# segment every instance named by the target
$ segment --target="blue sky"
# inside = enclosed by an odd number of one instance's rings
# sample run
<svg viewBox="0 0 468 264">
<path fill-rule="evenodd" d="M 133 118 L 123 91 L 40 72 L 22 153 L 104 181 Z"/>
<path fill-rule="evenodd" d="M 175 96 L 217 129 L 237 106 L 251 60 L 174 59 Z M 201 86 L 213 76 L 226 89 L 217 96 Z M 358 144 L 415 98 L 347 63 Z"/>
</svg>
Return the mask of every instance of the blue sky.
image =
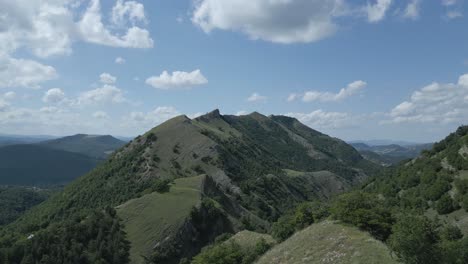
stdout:
<svg viewBox="0 0 468 264">
<path fill-rule="evenodd" d="M 363 1 L 329 0 L 248 0 L 114 1 L 82 0 L 12 1 L 0 2 L 0 133 L 65 135 L 77 133 L 109 134 L 127 136 L 137 135 L 173 116 L 183 114 L 193 117 L 218 108 L 225 114 L 243 114 L 256 111 L 266 114 L 281 114 L 293 116 L 315 129 L 346 140 L 361 139 L 390 139 L 420 142 L 439 140 L 460 125 L 468 123 L 468 77 L 468 26 L 465 2 L 461 0 L 430 1 L 426 0 L 373 0 Z"/>
</svg>

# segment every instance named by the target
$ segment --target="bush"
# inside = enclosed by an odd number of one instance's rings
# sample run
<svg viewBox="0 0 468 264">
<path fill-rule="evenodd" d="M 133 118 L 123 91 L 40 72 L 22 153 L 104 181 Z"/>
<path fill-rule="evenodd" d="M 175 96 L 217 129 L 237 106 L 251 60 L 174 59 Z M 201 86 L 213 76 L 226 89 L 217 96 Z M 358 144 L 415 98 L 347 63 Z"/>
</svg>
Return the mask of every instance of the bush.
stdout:
<svg viewBox="0 0 468 264">
<path fill-rule="evenodd" d="M 275 239 L 279 241 L 283 241 L 288 238 L 294 233 L 296 229 L 293 217 L 289 216 L 286 216 L 279 218 L 277 222 L 274 223 L 271 230 L 271 234 Z"/>
<path fill-rule="evenodd" d="M 390 234 L 392 225 L 394 221 L 393 217 L 389 209 L 384 206 L 380 200 L 378 200 L 376 196 L 371 194 L 360 192 L 352 192 L 339 196 L 334 202 L 330 210 L 333 218 L 356 226 L 371 233 L 375 238 L 382 240 L 386 240 Z"/>
<path fill-rule="evenodd" d="M 452 212 L 455 210 L 454 203 L 451 197 L 447 194 L 445 194 L 436 202 L 435 207 L 435 208 L 439 214 L 447 214 Z"/>
<path fill-rule="evenodd" d="M 397 256 L 403 263 L 410 264 L 436 264 L 440 263 L 441 257 L 440 258 L 441 253 L 438 246 L 439 237 L 436 231 L 436 225 L 427 218 L 422 216 L 402 216 L 392 228 L 393 233 L 389 238 L 388 243 L 389 247 L 394 251 Z"/>
</svg>

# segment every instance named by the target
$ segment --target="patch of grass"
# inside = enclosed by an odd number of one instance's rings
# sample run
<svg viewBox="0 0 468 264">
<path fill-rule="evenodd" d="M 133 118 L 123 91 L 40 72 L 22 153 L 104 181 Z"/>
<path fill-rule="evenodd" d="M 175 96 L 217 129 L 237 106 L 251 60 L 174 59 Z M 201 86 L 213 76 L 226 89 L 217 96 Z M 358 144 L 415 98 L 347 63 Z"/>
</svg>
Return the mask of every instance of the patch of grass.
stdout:
<svg viewBox="0 0 468 264">
<path fill-rule="evenodd" d="M 196 177 L 176 179 L 175 184 L 171 187 L 169 192 L 162 194 L 154 192 L 129 201 L 117 207 L 117 212 L 119 216 L 123 221 L 127 237 L 131 244 L 130 255 L 131 263 L 145 263 L 142 256 L 148 256 L 151 252 L 154 245 L 175 233 L 189 216 L 192 208 L 200 202 L 200 187 L 203 176 Z"/>
<path fill-rule="evenodd" d="M 245 230 L 237 233 L 226 241 L 227 242 L 233 241 L 234 242 L 238 244 L 243 248 L 247 249 L 255 247 L 256 244 L 263 239 L 264 239 L 267 244 L 275 244 L 276 242 L 273 238 L 273 237 L 267 234 L 263 234 L 251 231 Z"/>
<path fill-rule="evenodd" d="M 392 258 L 389 250 L 383 243 L 374 239 L 368 234 L 357 229 L 357 228 L 345 226 L 328 221 L 311 225 L 311 226 L 297 233 L 290 238 L 278 245 L 274 247 L 260 258 L 256 263 L 259 264 L 267 264 L 286 263 L 290 264 L 309 263 L 307 264 L 320 263 L 349 264 L 372 264 L 376 263 L 383 264 L 395 264 L 399 262 Z"/>
</svg>

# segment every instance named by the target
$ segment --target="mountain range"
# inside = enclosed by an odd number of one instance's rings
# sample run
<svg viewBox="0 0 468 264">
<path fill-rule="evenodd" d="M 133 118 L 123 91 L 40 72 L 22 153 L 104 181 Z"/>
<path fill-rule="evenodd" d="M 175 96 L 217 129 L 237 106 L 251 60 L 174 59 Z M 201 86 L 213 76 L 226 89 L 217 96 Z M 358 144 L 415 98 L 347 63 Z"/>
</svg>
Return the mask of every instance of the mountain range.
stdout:
<svg viewBox="0 0 468 264">
<path fill-rule="evenodd" d="M 112 153 L 94 169 L 66 186 L 63 190 L 28 211 L 14 222 L 0 229 L 0 260 L 9 263 L 204 263 L 336 263 L 466 263 L 467 228 L 468 192 L 468 127 L 462 127 L 412 160 L 386 168 L 366 159 L 351 145 L 305 126 L 296 119 L 284 116 L 266 116 L 256 112 L 244 116 L 221 115 L 218 109 L 192 120 L 183 115 L 169 120 L 131 141 Z M 388 146 L 370 149 L 384 154 L 410 151 L 408 147 Z M 438 220 L 438 225 L 432 223 L 429 217 Z"/>
<path fill-rule="evenodd" d="M 22 141 L 22 144 L 7 145 L 0 148 L 0 185 L 14 185 L 37 186 L 59 185 L 68 183 L 78 177 L 84 174 L 92 169 L 112 152 L 126 143 L 110 136 L 96 136 L 79 134 L 79 135 L 55 139 L 45 140 L 33 143 L 29 141 Z"/>
<path fill-rule="evenodd" d="M 8 228 L 22 230 L 36 235 L 54 232 L 50 226 L 65 225 L 68 218 L 83 217 L 100 208 L 113 207 L 121 219 L 130 244 L 129 256 L 132 263 L 143 263 L 145 259 L 153 259 L 157 262 L 172 263 L 192 256 L 222 233 L 239 231 L 246 228 L 267 231 L 272 222 L 295 205 L 310 199 L 326 199 L 361 183 L 381 168 L 373 163 L 366 160 L 352 147 L 343 141 L 327 136 L 304 125 L 294 118 L 282 116 L 265 116 L 255 112 L 249 115 L 237 116 L 220 115 L 216 110 L 198 118 L 190 119 L 185 116 L 179 116 L 164 123 L 138 137 L 116 152 L 94 170 L 67 186 L 61 195 L 53 197 L 32 210 Z"/>
<path fill-rule="evenodd" d="M 420 155 L 423 150 L 428 150 L 432 148 L 433 144 L 432 143 L 409 145 L 400 145 L 396 144 L 384 145 L 370 145 L 363 143 L 350 143 L 354 148 L 359 151 L 362 156 L 367 159 L 376 163 L 380 164 L 384 166 L 388 166 L 396 164 L 404 160 L 411 159 L 415 158 Z"/>
</svg>

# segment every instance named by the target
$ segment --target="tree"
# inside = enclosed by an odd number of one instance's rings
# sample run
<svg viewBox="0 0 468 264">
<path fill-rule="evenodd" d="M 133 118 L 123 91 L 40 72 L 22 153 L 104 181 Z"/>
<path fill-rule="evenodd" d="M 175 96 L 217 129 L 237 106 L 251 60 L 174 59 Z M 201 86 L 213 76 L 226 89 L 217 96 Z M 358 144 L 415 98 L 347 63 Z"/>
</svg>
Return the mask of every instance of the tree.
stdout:
<svg viewBox="0 0 468 264">
<path fill-rule="evenodd" d="M 392 228 L 392 235 L 389 237 L 388 244 L 402 262 L 408 264 L 435 264 L 440 263 L 441 257 L 441 251 L 439 250 L 438 243 L 440 239 L 436 231 L 436 225 L 426 217 L 422 216 L 412 216 L 408 215 L 406 216 L 402 216 Z"/>
<path fill-rule="evenodd" d="M 435 208 L 439 214 L 447 214 L 453 212 L 455 209 L 453 201 L 451 197 L 447 194 L 445 194 L 436 202 L 435 207 Z"/>
<path fill-rule="evenodd" d="M 383 240 L 387 239 L 391 232 L 391 227 L 394 222 L 394 220 L 390 210 L 384 206 L 380 200 L 375 195 L 362 192 L 352 192 L 339 196 L 333 203 L 330 210 L 333 218 L 343 221 L 343 222 L 352 224 L 364 230 L 369 232 L 378 239 Z"/>
</svg>

